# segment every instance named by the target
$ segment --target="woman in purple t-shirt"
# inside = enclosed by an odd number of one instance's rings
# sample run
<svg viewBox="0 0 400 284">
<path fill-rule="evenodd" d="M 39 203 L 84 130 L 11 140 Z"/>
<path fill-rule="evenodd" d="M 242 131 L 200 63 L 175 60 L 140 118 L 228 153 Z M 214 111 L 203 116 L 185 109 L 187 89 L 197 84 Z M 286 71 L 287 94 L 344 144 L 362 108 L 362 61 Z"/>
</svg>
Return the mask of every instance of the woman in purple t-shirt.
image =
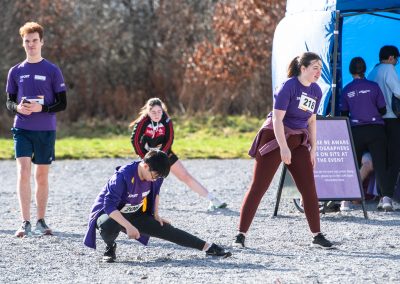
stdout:
<svg viewBox="0 0 400 284">
<path fill-rule="evenodd" d="M 341 99 L 341 116 L 349 116 L 355 148 L 357 156 L 358 164 L 361 165 L 362 156 L 364 152 L 370 152 L 377 180 L 377 183 L 382 197 L 377 209 L 392 210 L 391 202 L 385 200 L 392 197 L 394 189 L 389 187 L 387 183 L 388 178 L 386 174 L 387 170 L 386 166 L 387 160 L 386 149 L 387 151 L 387 140 L 382 116 L 386 114 L 386 103 L 382 92 L 378 84 L 372 81 L 365 79 L 366 64 L 362 57 L 356 57 L 351 60 L 349 70 L 354 80 L 345 86 L 342 92 Z M 343 201 L 341 208 L 344 210 L 349 209 L 349 202 Z"/>
<path fill-rule="evenodd" d="M 312 246 L 328 249 L 333 247 L 320 231 L 320 220 L 318 203 L 313 172 L 313 168 L 315 164 L 316 148 L 316 114 L 322 95 L 321 88 L 315 83 L 321 75 L 322 63 L 320 58 L 316 53 L 306 52 L 292 60 L 288 69 L 288 79 L 282 86 L 275 95 L 274 111 L 268 115 L 267 119 L 259 131 L 249 152 L 250 156 L 255 158 L 253 179 L 249 189 L 246 193 L 242 205 L 240 215 L 239 232 L 235 239 L 233 246 L 245 247 L 245 237 L 253 219 L 259 204 L 270 184 L 281 162 L 285 163 L 292 175 L 303 200 L 305 213 L 313 237 Z"/>
</svg>

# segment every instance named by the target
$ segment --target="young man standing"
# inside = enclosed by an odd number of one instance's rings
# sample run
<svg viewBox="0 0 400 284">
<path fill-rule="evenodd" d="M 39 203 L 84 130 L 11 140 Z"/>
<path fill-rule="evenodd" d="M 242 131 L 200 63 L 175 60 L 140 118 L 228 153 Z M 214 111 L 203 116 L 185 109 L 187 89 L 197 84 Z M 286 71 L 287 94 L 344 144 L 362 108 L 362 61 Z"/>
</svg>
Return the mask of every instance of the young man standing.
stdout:
<svg viewBox="0 0 400 284">
<path fill-rule="evenodd" d="M 55 158 L 56 118 L 55 113 L 64 110 L 67 104 L 66 99 L 66 89 L 62 73 L 58 67 L 42 57 L 41 52 L 44 43 L 43 38 L 43 27 L 36 22 L 27 22 L 19 30 L 22 40 L 22 44 L 26 53 L 26 60 L 16 65 L 9 70 L 6 89 L 7 95 L 7 108 L 15 114 L 14 124 L 12 129 L 17 167 L 17 192 L 21 211 L 22 225 L 16 232 L 16 237 L 23 237 L 31 234 L 31 214 L 30 210 L 31 198 L 31 187 L 30 183 L 31 171 L 31 163 L 35 164 L 34 171 L 37 213 L 36 232 L 42 234 L 52 234 L 52 230 L 47 225 L 44 219 L 47 205 L 49 188 L 48 183 L 49 166 Z"/>
<path fill-rule="evenodd" d="M 379 54 L 380 63 L 376 65 L 369 75 L 368 79 L 377 83 L 383 92 L 387 107 L 387 111 L 385 115 L 383 115 L 388 145 L 387 153 L 388 161 L 388 168 L 389 174 L 388 187 L 391 192 L 384 194 L 378 205 L 378 209 L 383 209 L 387 211 L 390 211 L 394 209 L 399 209 L 399 204 L 392 200 L 395 185 L 400 169 L 400 119 L 396 117 L 396 116 L 392 110 L 392 95 L 400 99 L 400 80 L 396 72 L 395 67 L 399 59 L 399 51 L 397 47 L 388 45 L 381 48 Z"/>
<path fill-rule="evenodd" d="M 170 162 L 166 153 L 152 148 L 144 157 L 142 161 L 137 161 L 124 166 L 118 167 L 97 197 L 92 207 L 87 232 L 84 238 L 84 245 L 96 249 L 96 229 L 98 229 L 106 247 L 103 257 L 103 262 L 114 262 L 116 258 L 116 245 L 115 241 L 121 231 L 125 232 L 130 239 L 135 239 L 147 246 L 150 235 L 183 246 L 205 251 L 208 256 L 230 257 L 231 253 L 226 251 L 221 247 L 215 244 L 210 244 L 193 235 L 174 227 L 167 221 L 159 216 L 159 193 L 163 180 L 170 172 Z"/>
</svg>

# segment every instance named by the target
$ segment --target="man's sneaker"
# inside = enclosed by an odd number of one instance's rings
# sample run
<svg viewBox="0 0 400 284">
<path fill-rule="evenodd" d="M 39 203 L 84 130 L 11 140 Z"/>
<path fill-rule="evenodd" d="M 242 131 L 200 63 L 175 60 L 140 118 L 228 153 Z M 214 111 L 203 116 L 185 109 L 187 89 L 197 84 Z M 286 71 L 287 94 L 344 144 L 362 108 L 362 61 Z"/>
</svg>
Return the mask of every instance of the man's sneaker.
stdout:
<svg viewBox="0 0 400 284">
<path fill-rule="evenodd" d="M 20 228 L 16 231 L 15 236 L 21 238 L 32 235 L 31 228 L 31 223 L 28 221 L 23 221 L 23 222 Z"/>
<path fill-rule="evenodd" d="M 379 202 L 377 206 L 377 210 L 383 210 L 383 198 L 381 198 L 380 197 Z"/>
<path fill-rule="evenodd" d="M 241 248 L 245 248 L 245 235 L 244 235 L 241 233 L 239 233 L 239 234 L 235 236 L 235 239 L 233 243 L 232 244 L 233 247 Z"/>
<path fill-rule="evenodd" d="M 36 224 L 35 231 L 36 234 L 47 235 L 52 235 L 52 231 L 46 224 L 44 219 L 39 219 Z"/>
<path fill-rule="evenodd" d="M 328 240 L 325 237 L 322 233 L 318 233 L 318 235 L 314 236 L 313 239 L 311 246 L 316 247 L 322 248 L 325 249 L 330 249 L 334 248 L 332 243 Z"/>
<path fill-rule="evenodd" d="M 341 211 L 350 211 L 351 209 L 351 202 L 349 201 L 341 201 L 340 210 Z"/>
<path fill-rule="evenodd" d="M 206 256 L 214 256 L 226 258 L 231 256 L 232 255 L 231 252 L 227 251 L 226 251 L 221 247 L 213 243 L 206 252 Z"/>
<path fill-rule="evenodd" d="M 102 260 L 104 262 L 111 263 L 115 261 L 116 259 L 116 247 L 117 247 L 116 243 L 111 244 L 113 245 L 106 245 L 105 253 L 104 254 Z"/>
<path fill-rule="evenodd" d="M 385 195 L 382 199 L 382 206 L 383 210 L 388 211 L 393 211 L 392 202 L 391 198 L 390 198 L 386 196 Z"/>
<path fill-rule="evenodd" d="M 221 202 L 219 199 L 214 197 L 210 202 L 208 207 L 208 211 L 213 211 L 217 209 L 222 209 L 227 207 L 227 204 L 225 202 Z"/>
</svg>

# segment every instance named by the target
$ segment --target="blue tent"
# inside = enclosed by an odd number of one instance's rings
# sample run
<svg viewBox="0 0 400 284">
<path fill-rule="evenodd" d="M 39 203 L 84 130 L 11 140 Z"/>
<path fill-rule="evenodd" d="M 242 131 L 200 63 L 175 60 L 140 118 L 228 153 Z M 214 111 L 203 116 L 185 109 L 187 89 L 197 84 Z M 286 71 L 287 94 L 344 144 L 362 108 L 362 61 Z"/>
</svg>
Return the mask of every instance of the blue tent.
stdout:
<svg viewBox="0 0 400 284">
<path fill-rule="evenodd" d="M 313 51 L 320 55 L 323 61 L 322 76 L 318 82 L 323 92 L 323 97 L 318 113 L 322 115 L 338 113 L 337 105 L 342 87 L 352 80 L 348 70 L 350 59 L 356 56 L 362 56 L 367 64 L 367 75 L 379 60 L 379 49 L 384 45 L 396 45 L 400 50 L 400 0 L 287 0 L 286 14 L 277 27 L 274 35 L 272 61 L 272 84 L 274 89 L 286 79 L 286 72 L 289 62 L 296 56 L 305 51 Z M 396 69 L 400 74 L 400 68 L 398 64 Z"/>
</svg>

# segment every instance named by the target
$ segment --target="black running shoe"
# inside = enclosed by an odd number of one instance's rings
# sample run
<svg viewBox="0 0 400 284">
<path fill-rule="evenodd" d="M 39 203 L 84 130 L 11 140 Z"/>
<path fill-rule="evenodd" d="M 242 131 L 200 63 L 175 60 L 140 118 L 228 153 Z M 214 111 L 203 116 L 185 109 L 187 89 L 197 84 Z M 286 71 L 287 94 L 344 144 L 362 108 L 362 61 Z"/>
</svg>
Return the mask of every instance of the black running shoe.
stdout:
<svg viewBox="0 0 400 284">
<path fill-rule="evenodd" d="M 245 248 L 245 237 L 242 233 L 238 233 L 240 234 L 236 235 L 234 242 L 232 244 L 233 247 L 241 248 Z"/>
<path fill-rule="evenodd" d="M 313 237 L 313 240 L 311 246 L 316 247 L 322 248 L 325 249 L 333 249 L 334 247 L 332 243 L 328 240 L 325 237 L 322 233 L 319 233 L 319 234 Z"/>
<path fill-rule="evenodd" d="M 44 219 L 39 219 L 36 224 L 35 233 L 45 235 L 52 235 L 52 230 L 49 228 Z"/>
<path fill-rule="evenodd" d="M 29 236 L 32 236 L 31 227 L 31 223 L 28 221 L 23 221 L 23 222 L 20 228 L 16 231 L 15 236 L 21 238 Z"/>
<path fill-rule="evenodd" d="M 226 251 L 221 247 L 213 243 L 206 252 L 206 255 L 209 256 L 214 256 L 226 258 L 231 256 L 232 255 L 231 252 L 227 251 Z"/>
<path fill-rule="evenodd" d="M 106 249 L 102 259 L 103 262 L 113 263 L 116 259 L 116 243 L 114 243 L 110 246 L 111 245 L 106 245 Z"/>
</svg>

